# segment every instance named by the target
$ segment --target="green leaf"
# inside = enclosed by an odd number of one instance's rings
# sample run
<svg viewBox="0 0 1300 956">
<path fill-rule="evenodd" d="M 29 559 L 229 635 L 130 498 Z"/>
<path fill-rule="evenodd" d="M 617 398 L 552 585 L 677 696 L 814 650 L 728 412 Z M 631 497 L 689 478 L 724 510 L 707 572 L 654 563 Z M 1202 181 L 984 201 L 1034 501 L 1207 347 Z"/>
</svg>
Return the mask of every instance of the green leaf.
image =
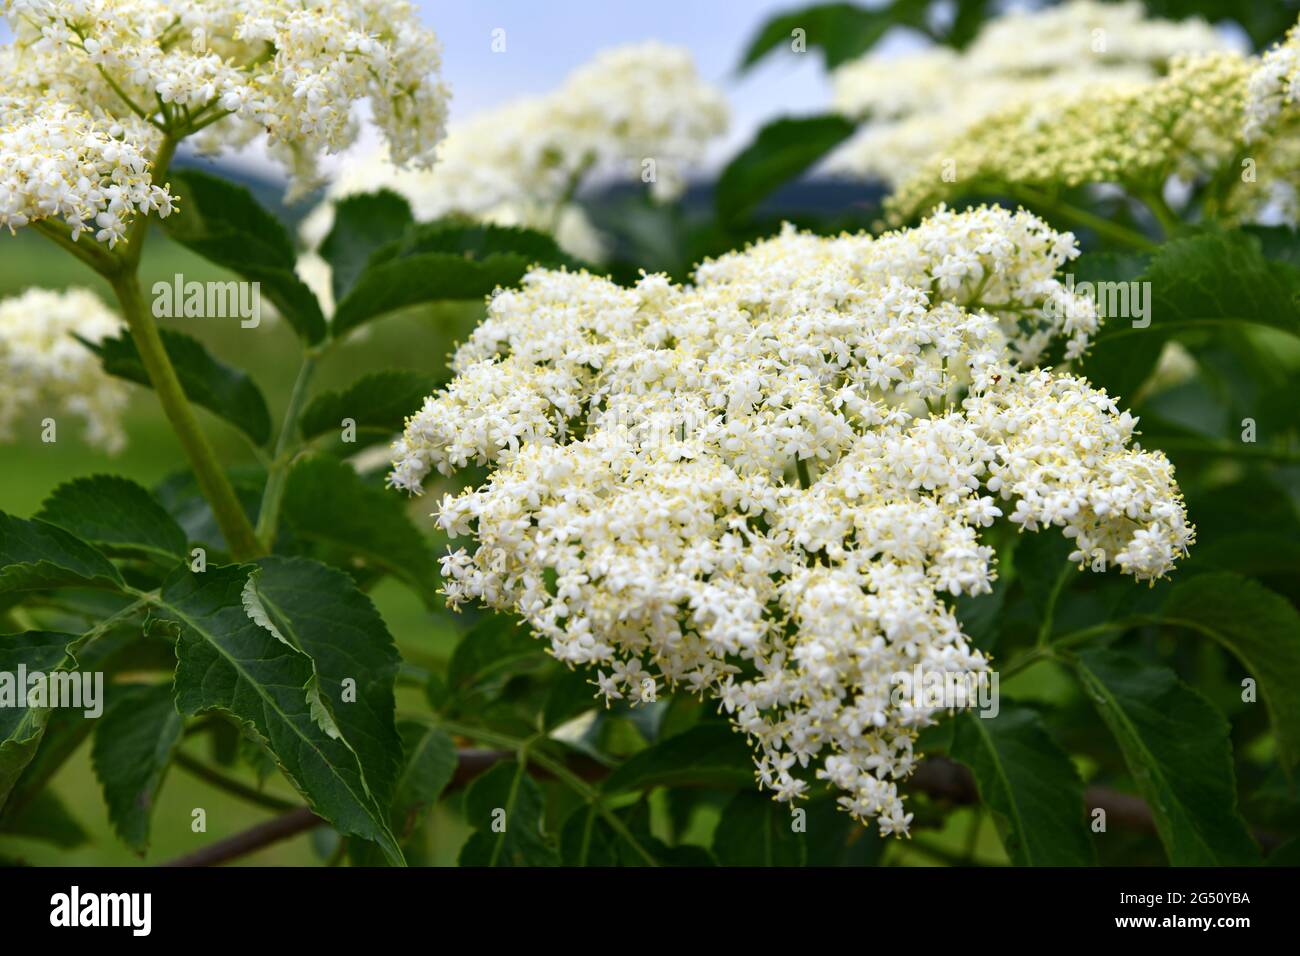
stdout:
<svg viewBox="0 0 1300 956">
<path fill-rule="evenodd" d="M 300 419 L 300 427 L 303 437 L 309 439 L 329 433 L 341 433 L 343 419 L 350 418 L 355 422 L 358 433 L 358 448 L 370 443 L 362 440 L 362 433 L 370 430 L 375 440 L 386 439 L 402 430 L 407 416 L 411 415 L 436 388 L 439 378 L 431 373 L 402 369 L 390 369 L 364 375 L 342 390 L 326 391 L 319 394 L 308 404 Z"/>
<path fill-rule="evenodd" d="M 553 729 L 582 714 L 603 706 L 596 698 L 596 689 L 590 673 L 586 668 L 565 669 L 550 685 L 542 710 L 542 726 L 547 729 Z"/>
<path fill-rule="evenodd" d="M 1159 836 L 1172 865 L 1247 865 L 1259 862 L 1259 852 L 1238 812 L 1228 722 L 1202 696 L 1180 682 L 1173 672 L 1111 651 L 1096 651 L 1063 656 L 1078 676 L 1091 702 L 1117 741 L 1137 788 L 1151 809 Z"/>
<path fill-rule="evenodd" d="M 990 592 L 974 596 L 965 594 L 958 596 L 954 602 L 954 612 L 964 632 L 975 647 L 986 651 L 995 649 L 999 638 L 1002 613 L 1008 589 L 1005 576 L 994 582 Z"/>
<path fill-rule="evenodd" d="M 801 836 L 806 844 L 806 866 L 873 866 L 879 863 L 886 845 L 886 839 L 880 836 L 877 828 L 858 823 L 839 805 L 834 797 L 821 797 L 812 800 L 799 808 L 806 811 L 805 829 Z"/>
<path fill-rule="evenodd" d="M 259 282 L 261 291 L 282 313 L 301 338 L 313 344 L 325 339 L 325 320 L 315 296 L 294 272 L 296 257 L 291 237 L 277 219 L 264 209 L 246 188 L 194 169 L 169 171 L 172 187 L 181 200 L 179 211 L 161 221 L 170 237 L 203 257 L 251 281 Z"/>
<path fill-rule="evenodd" d="M 398 722 L 397 730 L 402 742 L 404 764 L 398 778 L 390 814 L 392 828 L 408 854 L 422 852 L 419 837 L 423 816 L 437 801 L 445 788 L 453 779 L 459 760 L 453 738 L 437 726 L 421 720 L 404 720 Z M 382 857 L 373 843 L 349 845 L 349 858 L 353 866 L 382 866 Z M 412 860 L 412 865 L 428 865 L 418 860 Z"/>
<path fill-rule="evenodd" d="M 544 805 L 540 789 L 528 775 L 523 764 L 511 761 L 498 764 L 474 780 L 464 796 L 466 821 L 476 829 L 458 855 L 461 866 L 550 866 L 559 864 L 559 856 L 543 830 Z"/>
<path fill-rule="evenodd" d="M 773 51 L 781 48 L 793 50 L 794 30 L 803 30 L 807 48 L 821 49 L 827 69 L 832 69 L 869 51 L 892 25 L 923 26 L 928 0 L 894 0 L 889 3 L 870 8 L 851 3 L 831 3 L 819 4 L 774 16 L 761 26 L 747 47 L 739 67 L 743 72 Z"/>
<path fill-rule="evenodd" d="M 1240 660 L 1250 677 L 1256 679 L 1263 699 L 1269 711 L 1283 764 L 1290 772 L 1300 763 L 1300 694 L 1295 693 L 1300 684 L 1300 615 L 1287 600 L 1253 580 L 1232 573 L 1222 572 L 1198 575 L 1174 586 L 1160 611 L 1163 622 L 1185 627 L 1214 639 Z"/>
<path fill-rule="evenodd" d="M 185 533 L 148 490 L 125 478 L 108 475 L 97 475 L 72 481 L 59 485 L 44 502 L 37 518 L 60 527 L 108 553 L 118 552 L 141 553 L 169 562 L 184 556 L 187 542 Z"/>
<path fill-rule="evenodd" d="M 8 800 L 0 811 L 0 829 L 7 829 L 12 821 L 22 814 L 27 806 L 40 799 L 42 794 L 49 792 L 48 783 L 89 736 L 96 722 L 86 719 L 83 712 L 65 708 L 51 711 L 40 739 L 40 746 L 11 789 Z M 106 687 L 110 706 L 113 692 Z"/>
<path fill-rule="evenodd" d="M 719 864 L 725 866 L 802 866 L 806 863 L 807 845 L 801 834 L 796 833 L 793 826 L 794 818 L 788 805 L 776 803 L 769 795 L 751 789 L 738 792 L 725 807 L 713 836 L 712 851 Z"/>
<path fill-rule="evenodd" d="M 437 301 L 479 299 L 491 294 L 495 289 L 517 283 L 529 267 L 529 260 L 518 254 L 495 254 L 478 261 L 450 253 L 426 253 L 385 261 L 368 268 L 363 272 L 350 292 L 337 306 L 332 325 L 332 334 L 337 338 L 376 317 L 418 304 Z"/>
<path fill-rule="evenodd" d="M 210 560 L 213 552 L 228 553 L 229 548 L 212 512 L 210 504 L 204 496 L 193 473 L 187 469 L 169 475 L 153 487 L 153 494 L 185 532 L 189 542 L 208 548 Z M 245 465 L 228 469 L 226 474 L 251 524 L 256 524 L 266 479 L 266 471 L 259 465 Z"/>
<path fill-rule="evenodd" d="M 293 534 L 341 554 L 349 564 L 360 563 L 378 568 L 406 583 L 427 602 L 432 601 L 437 586 L 436 568 L 431 547 L 406 515 L 405 503 L 400 496 L 366 484 L 350 465 L 325 455 L 308 455 L 295 462 L 287 478 L 281 508 L 282 519 Z"/>
<path fill-rule="evenodd" d="M 957 716 L 950 756 L 972 769 L 982 800 L 994 815 L 1010 860 L 1017 866 L 1084 866 L 1095 862 L 1084 813 L 1083 784 L 1069 756 L 1058 747 L 1033 711 L 1003 704 L 997 717 L 987 718 L 968 712 Z"/>
<path fill-rule="evenodd" d="M 1244 232 L 1213 229 L 1168 242 L 1157 250 L 1139 281 L 1149 283 L 1149 327 L 1134 328 L 1132 318 L 1112 317 L 1103 324 L 1082 370 L 1096 385 L 1105 386 L 1110 393 L 1130 399 L 1151 372 L 1165 343 L 1190 332 L 1234 330 L 1257 325 L 1272 328 L 1300 339 L 1300 307 L 1295 299 L 1300 290 L 1300 269 L 1290 263 L 1265 258 L 1259 238 Z"/>
<path fill-rule="evenodd" d="M 1013 559 L 1017 579 L 1040 620 L 1048 613 L 1063 577 L 1067 577 L 1078 568 L 1067 559 L 1074 548 L 1073 543 L 1061 535 L 1057 528 L 1048 527 L 1035 532 L 1023 532 L 1018 536 Z"/>
<path fill-rule="evenodd" d="M 311 659 L 249 616 L 245 603 L 255 566 L 216 566 L 196 575 L 183 568 L 170 575 L 162 586 L 156 619 L 174 624 L 178 633 L 175 684 L 177 708 L 187 716 L 214 709 L 227 711 L 256 730 L 267 743 L 285 774 L 315 811 L 341 832 L 379 843 L 389 861 L 400 866 L 404 859 L 387 822 L 387 814 L 367 787 L 357 755 L 344 740 L 330 735 L 321 727 L 316 672 Z"/>
<path fill-rule="evenodd" d="M 667 738 L 633 755 L 607 778 L 602 789 L 610 794 L 661 786 L 753 787 L 755 779 L 753 760 L 743 737 L 722 721 L 699 724 L 679 734 Z"/>
<path fill-rule="evenodd" d="M 1255 48 L 1261 50 L 1280 40 L 1287 29 L 1295 23 L 1295 6 L 1293 2 L 1243 4 L 1237 0 L 1146 0 L 1144 6 L 1148 16 L 1170 19 L 1184 19 L 1194 16 L 1215 24 L 1225 20 L 1239 24 L 1249 36 Z"/>
<path fill-rule="evenodd" d="M 734 158 L 721 174 L 716 187 L 715 202 L 719 218 L 732 224 L 742 220 L 766 197 L 780 186 L 797 177 L 853 133 L 856 125 L 837 114 L 802 118 L 781 118 L 770 122 L 760 129 L 753 143 Z"/>
<path fill-rule="evenodd" d="M 153 806 L 175 748 L 181 738 L 183 723 L 174 703 L 170 686 L 162 685 L 128 687 L 99 722 L 95 731 L 92 755 L 94 771 L 103 789 L 110 819 L 120 838 L 138 853 L 143 854 L 148 845 Z"/>
<path fill-rule="evenodd" d="M 214 358 L 198 340 L 186 334 L 167 329 L 160 329 L 161 337 L 168 356 L 174 367 L 186 397 L 243 431 L 258 445 L 266 445 L 271 433 L 271 419 L 266 402 L 259 388 L 247 373 Z M 98 355 L 107 373 L 150 388 L 151 383 L 135 344 L 129 334 L 123 333 L 119 338 L 108 338 L 96 343 L 83 340 L 84 344 Z"/>
<path fill-rule="evenodd" d="M 1106 388 L 1109 394 L 1131 401 L 1154 369 L 1164 347 L 1164 338 L 1158 335 L 1121 335 L 1112 340 L 1107 336 L 1131 326 L 1132 318 L 1127 316 L 1103 316 L 1101 330 L 1092 343 L 1084 360 L 1082 371 L 1097 386 Z M 1082 283 L 1092 283 L 1095 290 L 1099 283 L 1139 282 L 1146 280 L 1145 271 L 1150 268 L 1151 255 L 1140 252 L 1091 251 L 1083 254 L 1068 268 L 1077 288 Z M 1099 312 L 1103 311 L 1108 298 L 1098 295 Z M 1153 310 L 1150 314 L 1154 317 L 1154 295 L 1147 299 Z"/>
<path fill-rule="evenodd" d="M 97 550 L 63 529 L 39 519 L 25 520 L 0 512 L 0 594 L 71 586 L 122 589 L 125 585 L 117 569 Z"/>
<path fill-rule="evenodd" d="M 394 682 L 401 661 L 384 621 L 370 600 L 345 573 L 305 558 L 267 557 L 256 562 L 261 571 L 251 579 L 259 602 L 277 633 L 313 660 L 321 704 L 329 714 L 329 723 L 358 757 L 366 785 L 380 806 L 389 806 L 403 758 L 402 743 L 394 723 Z"/>
<path fill-rule="evenodd" d="M 375 251 L 370 260 L 371 267 L 391 260 L 431 253 L 453 253 L 467 259 L 482 260 L 496 254 L 517 254 L 532 263 L 581 269 L 586 265 L 574 259 L 562 250 L 554 238 L 541 232 L 520 227 L 495 225 L 455 219 L 446 219 L 412 226 L 399 238 Z"/>
<path fill-rule="evenodd" d="M 496 677 L 540 665 L 547 659 L 543 644 L 515 619 L 502 615 L 490 615 L 477 624 L 460 640 L 453 652 L 448 671 L 448 683 L 453 693 L 478 686 Z"/>
<path fill-rule="evenodd" d="M 567 866 L 613 867 L 620 864 L 620 838 L 599 813 L 595 804 L 584 804 L 573 811 L 565 821 L 561 829 L 560 842 L 561 862 Z"/>
<path fill-rule="evenodd" d="M 59 797 L 51 790 L 47 789 L 34 794 L 30 802 L 17 813 L 6 817 L 0 829 L 0 833 L 46 842 L 63 849 L 74 849 L 89 843 L 90 837 Z"/>
<path fill-rule="evenodd" d="M 446 787 L 452 780 L 458 761 L 455 744 L 450 735 L 436 725 L 417 721 L 407 720 L 398 723 L 405 762 L 397 782 L 393 804 L 395 823 L 400 833 L 408 832 L 413 817 L 435 804 Z"/>
<path fill-rule="evenodd" d="M 44 631 L 30 631 L 18 634 L 0 635 L 0 807 L 4 806 L 15 783 L 35 754 L 52 710 L 47 706 L 28 706 L 30 686 L 19 686 L 18 673 L 20 666 L 29 674 L 38 672 L 46 675 L 75 669 L 75 663 L 69 650 L 79 639 L 78 635 Z"/>
<path fill-rule="evenodd" d="M 320 255 L 330 264 L 333 293 L 336 300 L 342 299 L 353 285 L 375 250 L 399 238 L 414 221 L 410 205 L 405 198 L 390 190 L 382 189 L 373 193 L 348 196 L 334 202 L 334 225 L 319 248 Z"/>
<path fill-rule="evenodd" d="M 400 238 L 376 250 L 346 296 L 338 304 L 331 328 L 336 337 L 375 317 L 420 303 L 479 299 L 502 287 L 516 284 L 531 265 L 578 268 L 583 265 L 567 256 L 550 236 L 527 229 L 478 224 L 452 219 L 413 226 Z"/>
</svg>

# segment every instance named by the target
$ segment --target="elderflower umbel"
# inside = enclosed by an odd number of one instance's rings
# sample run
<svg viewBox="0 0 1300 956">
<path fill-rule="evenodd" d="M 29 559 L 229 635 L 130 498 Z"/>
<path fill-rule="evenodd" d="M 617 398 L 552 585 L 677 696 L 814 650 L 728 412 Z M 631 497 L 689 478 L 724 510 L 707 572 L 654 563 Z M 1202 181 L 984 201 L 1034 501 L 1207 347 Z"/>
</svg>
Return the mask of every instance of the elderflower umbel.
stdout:
<svg viewBox="0 0 1300 956">
<path fill-rule="evenodd" d="M 979 535 L 1001 515 L 1027 532 L 1055 526 L 1076 545 L 1071 560 L 1112 564 L 1142 581 L 1163 576 L 1193 537 L 1167 458 L 1132 444 L 1135 420 L 1082 378 L 1030 368 L 1046 337 L 1065 336 L 1076 355 L 1097 327 L 1097 314 L 1055 277 L 1077 245 L 1032 215 L 993 207 L 958 213 L 942 210 L 916 228 L 879 236 L 818 237 L 793 230 L 701 265 L 687 287 L 652 274 L 628 289 L 585 273 L 537 270 L 490 300 L 487 318 L 454 356 L 455 379 L 411 417 L 396 448 L 390 484 L 417 493 L 432 469 L 448 475 L 471 463 L 492 467 L 485 485 L 442 498 L 437 519 L 448 534 L 475 541 L 443 558 L 443 590 L 453 607 L 474 600 L 519 614 L 561 662 L 590 666 L 605 698 L 638 701 L 645 678 L 713 697 L 755 748 L 758 781 L 782 802 L 801 798 L 818 779 L 842 791 L 841 806 L 887 833 L 906 833 L 909 820 L 898 787 L 915 766 L 914 737 L 942 709 L 893 700 L 895 687 L 915 667 L 967 675 L 985 672 L 989 662 L 966 640 L 952 598 L 989 592 L 996 557 Z"/>
<path fill-rule="evenodd" d="M 145 145 L 156 139 L 140 122 L 104 122 L 65 104 L 32 100 L 0 94 L 0 226 L 13 231 L 36 220 L 57 219 L 67 223 L 74 241 L 85 231 L 111 247 L 124 237 L 130 217 L 156 210 L 163 217 L 171 212 L 174 199 L 165 188 L 152 183 Z"/>
<path fill-rule="evenodd" d="M 291 167 L 295 188 L 313 185 L 318 154 L 343 149 L 357 138 L 353 106 L 366 99 L 396 163 L 431 164 L 444 129 L 447 92 L 437 78 L 441 58 L 435 37 L 418 25 L 414 5 L 402 0 L 2 0 L 0 8 L 14 33 L 14 42 L 0 53 L 0 222 L 12 228 L 36 219 L 61 218 L 77 233 L 97 225 L 96 238 L 114 244 L 133 214 L 171 211 L 167 190 L 151 183 L 147 159 L 161 142 L 164 128 L 173 137 L 191 136 L 206 150 L 240 146 L 265 135 L 273 153 Z"/>
<path fill-rule="evenodd" d="M 949 144 L 980 128 L 987 118 L 1007 108 L 1038 103 L 1065 94 L 1097 91 L 1155 78 L 1176 53 L 1222 49 L 1225 43 L 1199 18 L 1180 22 L 1147 18 L 1139 3 L 1102 3 L 1086 0 L 1075 1 L 1034 11 L 1012 11 L 988 21 L 965 51 L 936 47 L 903 57 L 871 54 L 837 68 L 833 77 L 835 105 L 839 112 L 868 121 L 862 131 L 832 157 L 829 168 L 855 176 L 876 178 L 895 186 L 922 164 L 935 167 Z"/>
<path fill-rule="evenodd" d="M 1243 176 L 1243 185 L 1232 190 L 1225 204 L 1228 219 L 1265 221 L 1271 212 L 1273 220 L 1294 224 L 1300 221 L 1300 111 L 1294 108 L 1300 88 L 1300 26 L 1299 22 L 1289 30 L 1284 40 L 1256 61 L 1257 67 L 1247 81 L 1245 111 L 1242 132 L 1247 159 L 1242 162 L 1257 174 L 1254 178 Z M 1263 188 L 1252 189 L 1246 187 L 1255 181 Z"/>
<path fill-rule="evenodd" d="M 1247 141 L 1256 142 L 1269 130 L 1285 108 L 1293 108 L 1300 95 L 1300 22 L 1289 30 L 1284 40 L 1264 54 L 1248 83 L 1244 134 Z"/>
<path fill-rule="evenodd" d="M 84 420 L 86 442 L 114 453 L 125 445 L 125 437 L 120 420 L 128 400 L 127 385 L 103 372 L 99 358 L 78 339 L 95 343 L 117 334 L 123 326 L 118 318 L 93 293 L 79 288 L 61 292 L 33 289 L 17 297 L 0 300 L 0 437 L 11 440 L 16 425 L 26 414 L 38 421 L 64 413 Z"/>
<path fill-rule="evenodd" d="M 902 222 L 959 193 L 1027 187 L 1050 189 L 1096 183 L 1115 183 L 1139 194 L 1158 194 L 1171 175 L 1192 181 L 1232 160 L 1240 146 L 1240 125 L 1246 85 L 1254 61 L 1234 53 L 1218 52 L 1174 57 L 1168 75 L 1152 81 L 1116 85 L 1020 104 L 986 118 L 908 173 L 885 204 L 890 221 Z"/>
<path fill-rule="evenodd" d="M 652 195 L 661 200 L 675 198 L 684 187 L 686 169 L 700 161 L 709 143 L 726 131 L 727 109 L 721 93 L 700 78 L 688 51 L 653 42 L 608 49 L 572 73 L 557 90 L 489 111 L 453 129 L 440 149 L 438 167 L 428 172 L 396 172 L 380 152 L 346 163 L 307 227 L 309 238 L 322 239 L 331 224 L 330 200 L 375 189 L 381 184 L 408 198 L 418 219 L 429 220 L 456 213 L 504 225 L 520 225 L 551 232 L 574 254 L 596 259 L 600 247 L 582 213 L 568 203 L 586 173 L 613 168 L 641 179 L 647 160 L 653 161 Z"/>
</svg>

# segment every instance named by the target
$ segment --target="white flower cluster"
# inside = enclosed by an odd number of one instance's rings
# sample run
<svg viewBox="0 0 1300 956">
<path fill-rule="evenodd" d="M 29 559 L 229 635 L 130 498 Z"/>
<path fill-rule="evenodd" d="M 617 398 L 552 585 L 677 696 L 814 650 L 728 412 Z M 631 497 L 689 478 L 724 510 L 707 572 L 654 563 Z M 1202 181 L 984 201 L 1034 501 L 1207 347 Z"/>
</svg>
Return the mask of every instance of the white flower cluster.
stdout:
<svg viewBox="0 0 1300 956">
<path fill-rule="evenodd" d="M 453 358 L 457 378 L 408 420 L 389 482 L 415 493 L 433 468 L 447 475 L 471 463 L 493 466 L 486 484 L 442 499 L 437 519 L 449 535 L 476 539 L 443 559 L 443 588 L 453 607 L 474 599 L 520 614 L 566 664 L 594 666 L 605 698 L 639 700 L 648 679 L 713 696 L 755 747 L 759 781 L 782 801 L 800 798 L 817 778 L 845 791 L 839 802 L 858 819 L 876 818 L 883 833 L 905 833 L 910 819 L 897 787 L 915 766 L 914 737 L 941 709 L 893 699 L 900 676 L 916 667 L 966 676 L 985 672 L 988 660 L 970 646 L 949 603 L 953 595 L 986 593 L 995 574 L 994 553 L 978 536 L 1002 514 L 1028 532 L 1054 525 L 1075 542 L 1074 561 L 1104 559 L 1143 581 L 1165 575 L 1193 538 L 1165 456 L 1130 446 L 1135 420 L 1084 380 L 1028 367 L 1048 336 L 1065 335 L 1077 355 L 1096 326 L 1096 314 L 1054 277 L 1078 247 L 1031 214 L 994 208 L 938 213 L 914 229 L 879 236 L 816 237 L 793 230 L 699 266 L 694 285 L 678 286 L 655 274 L 626 289 L 587 274 L 538 270 L 492 298 L 486 319 Z"/>
<path fill-rule="evenodd" d="M 828 165 L 839 172 L 898 184 L 968 132 L 1002 109 L 1039 104 L 1064 94 L 1100 91 L 1155 78 L 1176 53 L 1222 49 L 1226 46 L 1209 25 L 1198 19 L 1177 22 L 1147 18 L 1139 2 L 1103 3 L 1093 0 L 1076 0 L 1035 11 L 1012 11 L 988 22 L 964 52 L 938 47 L 900 58 L 873 54 L 840 67 L 833 75 L 835 106 L 843 114 L 869 120 L 863 130 L 833 156 Z"/>
<path fill-rule="evenodd" d="M 111 247 L 124 237 L 132 216 L 156 211 L 165 218 L 172 211 L 174 199 L 166 188 L 153 184 L 144 145 L 155 139 L 142 123 L 96 120 L 86 113 L 58 102 L 42 102 L 0 93 L 0 225 L 13 231 L 34 221 L 57 218 L 68 225 L 74 242 L 85 231 Z"/>
<path fill-rule="evenodd" d="M 1300 22 L 1289 30 L 1284 40 L 1266 53 L 1248 83 L 1244 136 L 1248 142 L 1254 142 L 1271 131 L 1285 108 L 1293 108 L 1300 95 Z"/>
<path fill-rule="evenodd" d="M 684 189 L 686 170 L 701 160 L 709 143 L 726 131 L 727 109 L 721 93 L 701 79 L 687 50 L 651 42 L 609 49 L 572 73 L 558 89 L 541 96 L 513 102 L 453 128 L 439 152 L 438 166 L 430 171 L 397 173 L 379 152 L 345 165 L 329 189 L 327 200 L 386 186 L 407 197 L 419 219 L 429 221 L 455 212 L 504 225 L 521 225 L 554 233 L 565 247 L 576 254 L 600 253 L 599 242 L 579 211 L 567 204 L 587 173 L 618 167 L 641 179 L 645 161 L 653 161 L 651 191 L 658 199 L 672 199 Z M 308 225 L 309 237 L 324 237 L 332 220 L 328 200 Z"/>
<path fill-rule="evenodd" d="M 350 146 L 358 131 L 352 107 L 366 99 L 397 163 L 431 164 L 445 125 L 447 92 L 437 77 L 441 57 L 435 37 L 419 26 L 414 6 L 403 0 L 16 0 L 3 0 L 2 9 L 16 36 L 0 68 L 0 95 L 41 103 L 55 102 L 113 128 L 134 132 L 124 118 L 144 120 L 177 136 L 197 134 L 205 149 L 238 146 L 265 134 L 273 151 L 289 164 L 299 187 L 313 184 L 318 154 Z M 132 154 L 147 151 L 157 136 L 132 137 Z M 3 123 L 41 122 L 41 110 L 27 117 L 7 115 Z M 76 149 L 90 148 L 74 139 L 65 144 L 53 129 L 54 142 Z M 9 100 L 5 113 L 28 111 Z M 88 190 L 100 187 L 89 175 L 82 185 Z"/>
<path fill-rule="evenodd" d="M 120 332 L 122 323 L 94 294 L 81 288 L 61 292 L 33 289 L 17 297 L 0 300 L 0 437 L 12 439 L 16 423 L 31 409 L 37 409 L 39 420 L 62 413 L 77 416 L 85 421 L 87 442 L 112 453 L 126 445 L 120 418 L 128 401 L 127 385 L 103 372 L 99 358 L 77 339 L 97 343 Z"/>
</svg>

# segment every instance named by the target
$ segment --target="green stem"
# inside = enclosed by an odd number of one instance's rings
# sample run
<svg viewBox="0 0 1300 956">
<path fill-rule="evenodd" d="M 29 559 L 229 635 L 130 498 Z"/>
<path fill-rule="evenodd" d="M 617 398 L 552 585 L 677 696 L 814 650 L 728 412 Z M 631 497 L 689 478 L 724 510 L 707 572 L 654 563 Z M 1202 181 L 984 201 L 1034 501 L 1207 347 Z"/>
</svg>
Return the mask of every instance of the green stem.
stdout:
<svg viewBox="0 0 1300 956">
<path fill-rule="evenodd" d="M 1154 617 L 1138 615 L 1092 626 L 1067 633 L 1045 644 L 1041 643 L 1033 649 L 1018 657 L 999 672 L 1002 679 L 1008 679 L 1041 660 L 1054 659 L 1057 651 L 1079 645 L 1108 634 L 1146 625 L 1161 624 L 1175 626 L 1196 627 L 1192 623 Z"/>
<path fill-rule="evenodd" d="M 256 805 L 279 812 L 296 809 L 299 805 L 260 791 L 213 769 L 178 749 L 174 756 L 175 763 L 193 776 L 225 792 Z"/>
<path fill-rule="evenodd" d="M 1107 622 L 1078 630 L 1063 635 L 1051 643 L 1053 648 L 1062 648 L 1071 647 L 1110 633 L 1127 630 L 1134 627 L 1171 622 L 1154 616 L 1133 616 L 1119 620 Z"/>
<path fill-rule="evenodd" d="M 166 127 L 154 120 L 152 116 L 135 103 L 130 97 L 103 67 L 97 64 L 97 69 L 100 74 L 107 82 L 112 89 L 135 115 L 161 131 L 166 131 Z"/>
<path fill-rule="evenodd" d="M 625 840 L 649 866 L 659 866 L 658 861 L 640 843 L 617 815 L 605 806 L 600 792 L 569 770 L 563 763 L 552 758 L 539 750 L 528 750 L 528 759 L 543 768 L 577 795 L 593 806 L 615 833 Z M 439 719 L 438 723 L 448 732 L 507 749 L 519 751 L 527 748 L 529 742 L 522 739 L 453 721 Z"/>
<path fill-rule="evenodd" d="M 187 135 L 191 135 L 198 132 L 231 115 L 231 111 L 222 110 L 217 113 L 200 121 L 193 121 L 187 130 Z"/>
<path fill-rule="evenodd" d="M 1052 631 L 1056 606 L 1066 583 L 1077 570 L 1074 565 L 1066 563 L 1055 580 L 1049 593 L 1040 626 L 1038 636 L 1037 645 L 1042 647 L 1048 644 Z"/>
<path fill-rule="evenodd" d="M 1006 667 L 999 670 L 1000 679 L 1009 679 L 1039 661 L 1053 657 L 1051 647 L 1038 647 L 1016 658 Z"/>
<path fill-rule="evenodd" d="M 112 286 L 150 382 L 195 474 L 200 490 L 208 501 L 233 557 L 237 560 L 253 559 L 265 553 L 189 402 L 165 348 L 158 326 L 145 302 L 138 276 L 138 271 L 150 217 L 141 215 L 133 222 L 121 250 L 112 257 L 112 263 L 95 265 Z M 152 173 L 156 181 L 164 176 L 175 153 L 178 141 L 165 135 L 153 160 Z"/>
<path fill-rule="evenodd" d="M 801 488 L 806 489 L 810 488 L 812 483 L 807 462 L 805 459 L 796 457 L 796 468 Z"/>
<path fill-rule="evenodd" d="M 137 272 L 141 259 L 144 242 L 150 221 L 148 216 L 139 215 L 132 223 L 127 235 L 124 247 L 119 256 L 119 271 L 133 273 Z M 155 183 L 164 178 L 174 157 L 179 141 L 170 135 L 165 134 L 151 163 L 151 179 Z"/>
<path fill-rule="evenodd" d="M 59 245 L 98 272 L 110 271 L 116 265 L 113 256 L 96 243 L 73 240 L 69 229 L 61 224 L 47 220 L 38 220 L 31 223 L 34 229 Z"/>
<path fill-rule="evenodd" d="M 316 358 L 309 353 L 304 358 L 292 391 L 277 441 L 261 504 L 256 532 L 259 540 L 274 543 L 280 506 L 292 456 L 298 422 L 315 368 Z"/>
<path fill-rule="evenodd" d="M 1142 234 L 1115 223 L 1091 212 L 1053 198 L 1028 186 L 1016 185 L 1009 187 L 1009 191 L 1027 206 L 1033 206 L 1075 221 L 1099 234 L 1143 251 L 1151 251 L 1158 248 L 1158 244 Z"/>
<path fill-rule="evenodd" d="M 1173 235 L 1181 226 L 1181 221 L 1168 204 L 1158 189 L 1140 193 L 1137 197 L 1147 206 L 1160 225 L 1166 237 Z"/>
<path fill-rule="evenodd" d="M 136 271 L 132 267 L 109 277 L 148 377 L 191 465 L 201 491 L 210 504 L 216 521 L 226 540 L 232 556 L 237 560 L 249 560 L 265 553 L 211 445 L 203 432 L 167 353 L 158 327 L 145 303 Z"/>
</svg>

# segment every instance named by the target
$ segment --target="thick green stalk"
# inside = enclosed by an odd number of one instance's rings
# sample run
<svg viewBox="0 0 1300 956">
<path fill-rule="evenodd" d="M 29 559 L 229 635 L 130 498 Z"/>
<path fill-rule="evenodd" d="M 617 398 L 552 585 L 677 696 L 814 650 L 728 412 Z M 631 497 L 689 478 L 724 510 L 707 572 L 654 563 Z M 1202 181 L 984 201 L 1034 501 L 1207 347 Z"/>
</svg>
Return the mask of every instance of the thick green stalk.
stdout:
<svg viewBox="0 0 1300 956">
<path fill-rule="evenodd" d="M 142 294 L 138 272 L 150 218 L 141 214 L 133 222 L 123 243 L 112 254 L 87 243 L 76 243 L 59 227 L 50 223 L 36 223 L 38 230 L 99 272 L 110 282 L 147 374 L 162 407 L 179 440 L 234 558 L 241 561 L 266 554 L 196 417 L 163 344 L 162 337 Z M 163 180 L 178 145 L 177 138 L 165 134 L 151 164 L 154 181 Z"/>
<path fill-rule="evenodd" d="M 235 493 L 184 392 L 176 372 L 167 354 L 157 325 L 144 300 L 136 270 L 130 267 L 108 277 L 150 381 L 196 476 L 200 490 L 208 501 L 232 555 L 237 560 L 253 559 L 265 553 Z"/>
<path fill-rule="evenodd" d="M 165 348 L 157 325 L 144 299 L 138 276 L 138 271 L 148 227 L 148 217 L 140 215 L 131 226 L 124 248 L 116 259 L 116 267 L 104 272 L 111 284 L 150 381 L 194 471 L 200 490 L 209 503 L 232 555 L 237 560 L 248 560 L 267 553 L 255 533 L 185 394 Z M 169 135 L 164 137 L 153 160 L 152 174 L 156 182 L 164 178 L 179 143 Z"/>
</svg>

